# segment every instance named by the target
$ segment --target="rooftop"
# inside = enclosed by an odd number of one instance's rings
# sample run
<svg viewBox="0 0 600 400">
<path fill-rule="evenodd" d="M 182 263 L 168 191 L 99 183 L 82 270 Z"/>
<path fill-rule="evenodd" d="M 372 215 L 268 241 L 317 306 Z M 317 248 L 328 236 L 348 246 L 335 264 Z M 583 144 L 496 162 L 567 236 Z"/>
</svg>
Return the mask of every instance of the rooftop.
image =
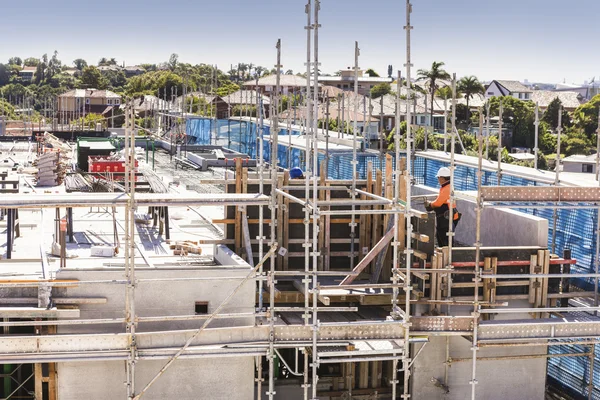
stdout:
<svg viewBox="0 0 600 400">
<path fill-rule="evenodd" d="M 518 81 L 504 80 L 495 80 L 491 83 L 495 82 L 502 86 L 503 87 L 511 93 L 523 93 L 532 92 L 532 90 Z"/>
</svg>

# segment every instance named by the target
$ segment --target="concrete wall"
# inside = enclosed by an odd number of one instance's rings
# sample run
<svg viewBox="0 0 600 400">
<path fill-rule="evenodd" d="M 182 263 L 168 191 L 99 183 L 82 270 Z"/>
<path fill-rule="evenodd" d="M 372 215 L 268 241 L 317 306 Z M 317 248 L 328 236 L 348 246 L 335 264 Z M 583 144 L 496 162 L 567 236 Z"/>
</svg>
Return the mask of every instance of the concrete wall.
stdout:
<svg viewBox="0 0 600 400">
<path fill-rule="evenodd" d="M 215 252 L 215 258 L 226 266 L 155 268 L 136 268 L 136 278 L 175 278 L 216 277 L 209 281 L 184 280 L 180 281 L 140 282 L 136 289 L 136 316 L 195 315 L 195 301 L 208 301 L 208 313 L 214 311 L 250 271 L 249 265 L 228 249 L 218 246 Z M 152 399 L 251 399 L 254 382 L 254 357 L 179 359 L 157 382 L 145 398 Z M 125 364 L 121 361 L 108 362 L 82 362 L 58 364 L 59 399 L 112 399 L 125 398 Z M 67 289 L 60 297 L 102 297 L 107 299 L 106 304 L 80 304 L 81 319 L 104 318 L 124 318 L 125 284 L 89 284 Z M 96 269 L 81 268 L 60 269 L 55 279 L 98 280 L 124 280 L 124 271 L 121 267 Z M 222 313 L 250 313 L 254 311 L 255 295 L 255 280 L 249 280 L 223 309 Z M 204 320 L 170 322 L 140 323 L 137 328 L 138 332 L 158 331 L 199 328 Z M 136 382 L 139 391 L 160 369 L 167 360 L 141 360 L 136 363 Z M 124 325 L 93 325 L 89 326 L 59 326 L 58 333 L 108 333 L 125 331 Z M 254 324 L 254 316 L 241 318 L 216 320 L 208 327 L 233 326 L 250 326 Z M 228 281 L 222 278 L 236 278 Z"/>
<path fill-rule="evenodd" d="M 142 398 L 150 400 L 165 400 L 169 399 L 188 400 L 250 400 L 254 398 L 254 360 L 251 356 L 243 358 L 195 359 L 178 359 L 156 382 Z M 60 400 L 93 400 L 126 399 L 125 374 L 125 363 L 120 361 L 110 362 L 71 362 L 58 364 L 58 391 Z M 168 360 L 141 360 L 136 363 L 136 394 L 144 387 L 165 364 Z"/>
<path fill-rule="evenodd" d="M 548 220 L 505 208 L 484 208 L 481 217 L 481 241 L 483 246 L 539 246 L 544 247 L 548 245 Z M 476 223 L 475 201 L 458 199 L 456 203 L 462 218 L 457 227 L 455 239 L 460 243 L 470 246 L 475 243 Z M 413 189 L 413 196 L 436 194 L 440 190 L 417 184 Z M 422 203 L 418 203 L 413 206 L 418 209 L 424 210 Z"/>
<path fill-rule="evenodd" d="M 462 400 L 471 398 L 471 384 L 472 362 L 471 341 L 461 337 L 450 337 L 450 357 L 455 360 L 449 368 L 449 393 L 445 393 L 443 389 L 433 384 L 432 377 L 444 383 L 446 338 L 431 336 L 427 346 L 414 362 L 411 386 L 414 400 Z M 476 389 L 476 398 L 490 400 L 520 399 L 537 400 L 543 400 L 545 394 L 546 358 L 533 358 L 535 359 L 491 360 L 478 360 L 476 378 L 478 382 Z M 547 349 L 543 346 L 528 348 L 480 348 L 476 356 L 481 357 L 545 354 Z M 416 344 L 412 354 L 422 345 Z M 469 359 L 462 361 L 458 359 Z"/>
</svg>

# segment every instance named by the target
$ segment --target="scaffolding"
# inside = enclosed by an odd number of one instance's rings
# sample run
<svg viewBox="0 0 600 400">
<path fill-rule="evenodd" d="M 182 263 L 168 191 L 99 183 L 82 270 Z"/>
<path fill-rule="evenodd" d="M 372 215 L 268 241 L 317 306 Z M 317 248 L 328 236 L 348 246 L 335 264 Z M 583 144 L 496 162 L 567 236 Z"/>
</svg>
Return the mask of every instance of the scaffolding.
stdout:
<svg viewBox="0 0 600 400">
<path fill-rule="evenodd" d="M 600 189 L 557 186 L 547 187 L 500 187 L 501 132 L 498 150 L 498 186 L 482 186 L 484 152 L 483 119 L 483 109 L 479 114 L 475 244 L 468 248 L 455 247 L 453 227 L 449 224 L 449 245 L 426 254 L 419 245 L 432 240 L 421 223 L 428 215 L 413 207 L 413 137 L 410 107 L 406 107 L 406 135 L 400 133 L 400 105 L 401 73 L 396 74 L 398 84 L 393 157 L 387 155 L 385 174 L 377 170 L 374 184 L 372 164 L 364 181 L 357 179 L 357 120 L 353 120 L 352 149 L 353 180 L 345 181 L 328 180 L 318 158 L 319 74 L 319 0 L 307 1 L 307 75 L 306 112 L 303 123 L 306 146 L 305 180 L 294 182 L 278 165 L 279 106 L 282 42 L 277 40 L 277 81 L 271 104 L 270 164 L 267 168 L 264 153 L 264 116 L 261 95 L 256 98 L 259 149 L 256 178 L 251 177 L 239 158 L 235 165 L 234 193 L 175 198 L 165 195 L 135 194 L 135 132 L 133 107 L 127 102 L 125 149 L 126 161 L 125 196 L 110 194 L 99 196 L 48 195 L 42 198 L 7 195 L 0 199 L 0 209 L 106 206 L 125 208 L 125 279 L 77 281 L 77 285 L 122 285 L 126 294 L 124 318 L 40 320 L 0 322 L 3 327 L 32 326 L 50 328 L 47 335 L 0 336 L 1 357 L 7 362 L 35 363 L 35 380 L 42 375 L 40 363 L 58 363 L 70 360 L 100 361 L 121 359 L 126 366 L 127 399 L 142 399 L 155 382 L 181 357 L 250 357 L 255 360 L 256 398 L 276 398 L 276 363 L 280 360 L 293 375 L 301 377 L 304 400 L 331 397 L 319 394 L 319 368 L 330 363 L 343 365 L 345 382 L 337 382 L 335 391 L 353 395 L 358 365 L 358 391 L 354 395 L 377 395 L 380 385 L 369 384 L 387 362 L 391 399 L 415 397 L 411 387 L 411 368 L 425 350 L 429 336 L 445 336 L 444 382 L 438 382 L 445 391 L 452 387 L 448 370 L 452 363 L 471 362 L 471 399 L 478 399 L 478 362 L 482 361 L 571 356 L 589 357 L 591 363 L 588 394 L 592 399 L 595 346 L 600 336 L 598 293 L 598 242 L 595 273 L 570 273 L 567 267 L 575 262 L 567 257 L 553 257 L 548 249 L 519 248 L 519 259 L 502 259 L 493 253 L 507 249 L 485 248 L 481 238 L 481 218 L 484 208 L 523 208 L 534 203 L 541 207 L 599 208 Z M 136 297 L 144 283 L 162 281 L 136 277 L 135 256 L 135 208 L 143 206 L 223 205 L 234 214 L 223 223 L 232 227 L 234 250 L 245 257 L 251 269 L 211 314 L 203 315 L 140 317 L 136 312 Z M 320 322 L 321 313 L 356 312 L 357 306 L 334 304 L 327 293 L 338 290 L 348 296 L 380 289 L 388 316 L 351 322 Z M 555 346 L 559 344 L 589 346 L 589 351 L 570 354 L 478 357 L 481 347 Z M 290 268 L 289 212 L 294 204 L 302 210 L 304 237 L 294 243 L 302 245 L 303 268 Z M 349 238 L 337 238 L 339 244 L 348 245 L 348 269 L 331 269 L 331 228 L 334 218 L 349 226 Z M 136 332 L 137 323 L 184 321 L 202 321 L 198 329 L 182 330 L 168 349 L 153 343 L 162 343 L 172 332 L 160 331 Z M 257 282 L 257 305 L 253 313 L 226 314 L 221 311 L 247 282 Z M 68 343 L 56 331 L 56 326 L 125 324 L 125 331 L 117 334 L 70 334 Z M 278 304 L 278 278 L 299 277 L 298 290 L 302 296 L 296 307 Z M 168 360 L 149 382 L 136 381 L 136 362 L 159 357 Z M 75 284 L 46 278 L 40 281 L 0 283 L 0 288 L 63 288 Z M 453 87 L 450 161 L 451 203 L 454 203 L 456 80 L 453 76 Z M 406 0 L 406 94 L 411 98 L 411 54 L 410 41 L 412 4 Z M 450 359 L 450 337 L 469 336 L 471 357 Z M 213 329 L 208 326 L 216 319 L 249 317 L 256 317 L 256 325 Z M 594 278 L 594 293 L 568 292 L 569 278 Z M 532 320 L 492 321 L 492 315 L 532 313 Z M 217 352 L 205 353 L 197 343 L 202 336 L 210 343 L 227 344 Z M 302 313 L 302 323 L 277 324 L 281 313 Z M 376 351 L 347 343 L 365 341 L 385 341 L 388 345 Z M 577 297 L 593 298 L 593 303 L 566 308 L 562 301 Z M 297 354 L 294 368 L 282 357 L 281 350 L 292 348 Z M 355 42 L 355 95 L 358 90 L 359 47 Z M 522 286 L 524 293 L 498 294 L 499 289 Z M 532 307 L 509 307 L 512 300 L 526 300 Z M 368 282 L 358 279 L 366 268 L 372 268 Z M 267 384 L 263 378 L 263 356 L 268 361 Z M 580 312 L 595 314 L 581 322 L 575 315 Z M 259 185 L 255 195 L 248 191 L 249 183 Z M 250 218 L 250 207 L 257 207 L 257 220 Z M 331 198 L 335 192 L 347 193 L 345 198 Z M 252 225 L 259 231 L 255 238 L 250 237 Z M 358 115 L 358 103 L 354 103 L 354 117 Z M 380 230 L 368 236 L 368 229 Z M 300 351 L 304 368 L 300 372 Z M 402 140 L 407 150 L 403 158 Z M 111 350 L 97 354 L 99 348 Z M 218 277 L 198 279 L 223 280 Z M 342 279 L 332 284 L 330 278 Z M 600 242 L 600 221 L 597 230 Z M 557 289 L 548 289 L 557 282 Z"/>
</svg>

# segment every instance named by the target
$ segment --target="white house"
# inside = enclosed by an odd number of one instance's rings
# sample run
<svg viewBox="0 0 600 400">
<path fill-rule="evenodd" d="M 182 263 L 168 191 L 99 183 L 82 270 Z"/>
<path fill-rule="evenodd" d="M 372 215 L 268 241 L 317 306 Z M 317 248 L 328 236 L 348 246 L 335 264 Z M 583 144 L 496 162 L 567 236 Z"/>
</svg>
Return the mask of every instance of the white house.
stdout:
<svg viewBox="0 0 600 400">
<path fill-rule="evenodd" d="M 591 155 L 572 155 L 563 159 L 562 160 L 562 171 L 565 172 L 590 173 L 596 173 L 596 153 Z"/>
<path fill-rule="evenodd" d="M 530 100 L 531 96 L 532 90 L 518 81 L 498 80 L 494 80 L 485 88 L 486 98 L 501 96 L 511 96 L 518 99 L 523 100 Z"/>
</svg>

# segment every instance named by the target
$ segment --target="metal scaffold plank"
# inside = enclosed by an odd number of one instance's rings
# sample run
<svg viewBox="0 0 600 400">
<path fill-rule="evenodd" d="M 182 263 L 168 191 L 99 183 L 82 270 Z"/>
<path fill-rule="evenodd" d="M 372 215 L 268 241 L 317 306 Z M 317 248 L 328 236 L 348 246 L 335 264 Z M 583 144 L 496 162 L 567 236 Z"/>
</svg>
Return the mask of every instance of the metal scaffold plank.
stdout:
<svg viewBox="0 0 600 400">
<path fill-rule="evenodd" d="M 557 319 L 516 320 L 510 321 L 488 321 L 484 322 L 479 325 L 479 340 L 510 339 L 534 339 L 557 338 L 592 337 L 600 336 L 600 319 L 596 320 L 592 320 L 582 321 L 572 317 Z"/>
<path fill-rule="evenodd" d="M 484 201 L 505 202 L 596 202 L 600 201 L 600 187 L 544 187 L 522 186 L 505 186 L 501 187 L 495 186 L 486 186 L 481 188 L 481 196 Z"/>
</svg>

